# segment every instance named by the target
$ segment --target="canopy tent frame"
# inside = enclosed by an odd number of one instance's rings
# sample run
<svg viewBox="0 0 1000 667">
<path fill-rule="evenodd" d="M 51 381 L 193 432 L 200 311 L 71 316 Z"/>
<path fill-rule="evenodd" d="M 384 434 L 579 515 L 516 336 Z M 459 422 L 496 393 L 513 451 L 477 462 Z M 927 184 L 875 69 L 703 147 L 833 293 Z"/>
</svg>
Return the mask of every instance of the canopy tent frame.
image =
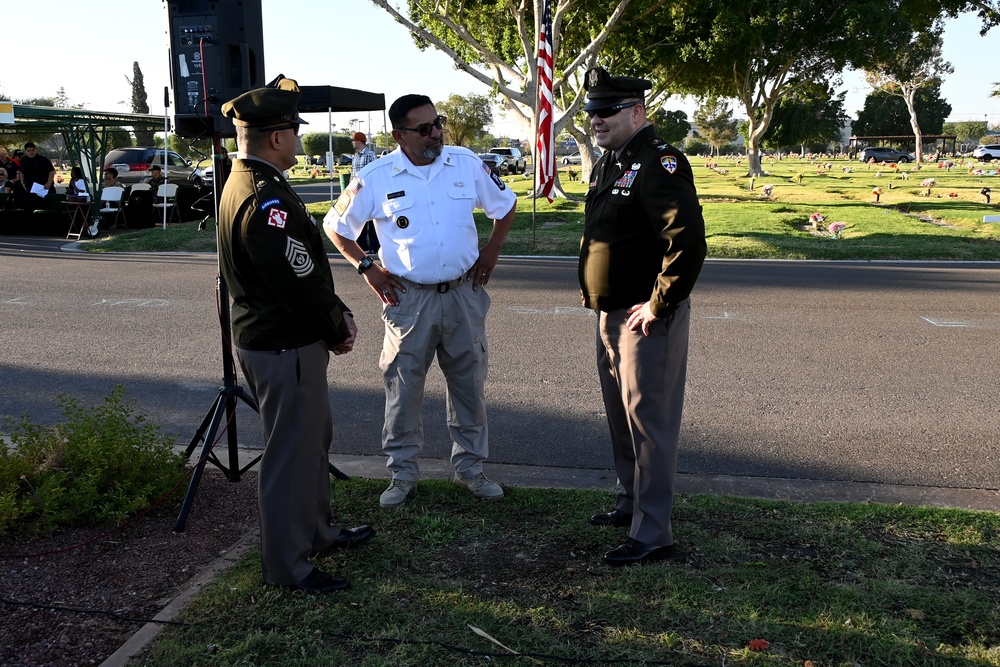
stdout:
<svg viewBox="0 0 1000 667">
<path fill-rule="evenodd" d="M 301 94 L 297 109 L 301 113 L 318 113 L 327 112 L 328 120 L 328 137 L 327 168 L 329 175 L 329 196 L 331 204 L 334 200 L 334 165 L 329 163 L 333 158 L 333 136 L 332 115 L 334 111 L 341 112 L 382 110 L 384 126 L 385 124 L 385 96 L 381 93 L 375 93 L 347 88 L 319 85 L 321 86 L 300 86 Z"/>
<path fill-rule="evenodd" d="M 96 217 L 104 182 L 100 177 L 107 151 L 113 148 L 108 145 L 110 130 L 128 128 L 135 130 L 156 130 L 162 127 L 163 117 L 144 114 L 134 114 L 13 104 L 15 123 L 0 125 L 0 141 L 6 136 L 38 137 L 58 133 L 62 134 L 73 163 L 78 163 L 91 185 L 91 211 L 88 220 Z"/>
</svg>

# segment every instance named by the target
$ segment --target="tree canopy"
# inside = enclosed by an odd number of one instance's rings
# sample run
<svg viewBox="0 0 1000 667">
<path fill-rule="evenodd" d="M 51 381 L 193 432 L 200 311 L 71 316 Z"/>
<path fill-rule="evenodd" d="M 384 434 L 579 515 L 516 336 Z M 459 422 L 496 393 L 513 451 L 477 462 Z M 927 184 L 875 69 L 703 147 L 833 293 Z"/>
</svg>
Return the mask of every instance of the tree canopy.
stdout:
<svg viewBox="0 0 1000 667">
<path fill-rule="evenodd" d="M 493 114 L 489 98 L 484 95 L 472 94 L 465 96 L 453 94 L 446 101 L 435 103 L 438 112 L 447 117 L 447 131 L 452 143 L 456 145 L 469 146 L 485 132 L 485 127 L 493 122 Z"/>
<path fill-rule="evenodd" d="M 769 127 L 763 136 L 763 145 L 774 149 L 798 146 L 804 151 L 806 146 L 812 144 L 827 144 L 838 141 L 848 118 L 844 110 L 845 91 L 835 95 L 832 85 L 824 82 L 813 82 L 804 85 L 779 101 L 775 107 Z"/>
<path fill-rule="evenodd" d="M 697 2 L 673 4 L 640 32 L 638 43 L 650 45 L 642 62 L 655 62 L 654 75 L 670 82 L 675 92 L 737 99 L 748 120 L 746 136 L 750 174 L 761 174 L 760 146 L 779 100 L 796 90 L 816 82 L 829 82 L 847 66 L 858 66 L 888 51 L 894 34 L 903 29 L 909 35 L 909 25 L 903 20 L 895 4 L 877 0 L 829 0 L 818 4 L 813 0 L 729 0 L 725 2 Z"/>
<path fill-rule="evenodd" d="M 912 135 L 909 114 L 905 101 L 900 97 L 881 91 L 873 91 L 865 100 L 864 108 L 859 112 L 857 120 L 852 123 L 852 134 L 860 136 Z M 916 94 L 916 103 L 917 117 L 921 127 L 929 134 L 941 134 L 945 118 L 951 113 L 951 105 L 940 97 L 940 88 L 937 86 L 929 88 L 922 88 Z"/>
</svg>

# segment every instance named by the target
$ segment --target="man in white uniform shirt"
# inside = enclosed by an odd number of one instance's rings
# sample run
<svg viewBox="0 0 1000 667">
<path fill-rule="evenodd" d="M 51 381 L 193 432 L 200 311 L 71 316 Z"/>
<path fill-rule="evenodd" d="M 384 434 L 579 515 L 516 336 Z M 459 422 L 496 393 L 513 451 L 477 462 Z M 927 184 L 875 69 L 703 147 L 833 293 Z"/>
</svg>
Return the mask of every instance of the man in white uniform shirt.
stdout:
<svg viewBox="0 0 1000 667">
<path fill-rule="evenodd" d="M 516 195 L 468 149 L 443 145 L 445 117 L 439 116 L 431 100 L 425 95 L 405 95 L 392 103 L 388 114 L 398 149 L 361 169 L 324 219 L 324 230 L 343 255 L 348 258 L 382 301 L 385 332 L 380 364 L 385 383 L 386 403 L 382 442 L 393 481 L 380 498 L 381 507 L 400 507 L 414 492 L 419 473 L 417 459 L 423 444 L 421 409 L 426 373 L 435 354 L 447 381 L 448 424 L 452 442 L 451 462 L 455 470 L 454 481 L 482 498 L 501 499 L 504 490 L 483 474 L 483 462 L 488 458 L 488 435 L 484 388 L 488 365 L 485 319 L 491 302 L 486 288 L 515 215 Z M 381 266 L 373 262 L 355 240 L 368 219 L 373 219 L 380 244 Z M 488 242 L 480 249 L 472 211 L 479 207 L 495 222 Z"/>
</svg>

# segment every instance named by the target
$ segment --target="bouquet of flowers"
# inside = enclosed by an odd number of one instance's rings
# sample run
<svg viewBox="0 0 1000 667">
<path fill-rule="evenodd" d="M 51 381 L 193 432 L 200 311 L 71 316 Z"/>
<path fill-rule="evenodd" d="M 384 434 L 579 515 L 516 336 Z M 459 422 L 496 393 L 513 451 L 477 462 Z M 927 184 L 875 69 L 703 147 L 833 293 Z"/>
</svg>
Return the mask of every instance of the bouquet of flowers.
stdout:
<svg viewBox="0 0 1000 667">
<path fill-rule="evenodd" d="M 809 219 L 811 224 L 814 228 L 819 228 L 822 223 L 826 221 L 826 216 L 822 215 L 823 214 L 817 212 L 812 214 Z"/>
<path fill-rule="evenodd" d="M 933 178 L 927 178 L 920 183 L 921 187 L 929 188 L 936 186 L 936 180 Z"/>
<path fill-rule="evenodd" d="M 840 238 L 843 231 L 846 227 L 846 223 L 838 221 L 833 223 L 829 226 L 829 230 L 833 238 Z"/>
</svg>

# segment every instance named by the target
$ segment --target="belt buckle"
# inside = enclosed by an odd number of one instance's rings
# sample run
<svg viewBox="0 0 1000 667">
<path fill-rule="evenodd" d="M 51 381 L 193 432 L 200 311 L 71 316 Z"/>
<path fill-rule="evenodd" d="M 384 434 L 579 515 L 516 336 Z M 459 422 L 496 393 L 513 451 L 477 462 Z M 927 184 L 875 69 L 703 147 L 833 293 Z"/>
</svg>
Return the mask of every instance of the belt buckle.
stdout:
<svg viewBox="0 0 1000 667">
<path fill-rule="evenodd" d="M 448 292 L 450 288 L 450 282 L 442 282 L 437 284 L 437 291 L 440 295 Z"/>
</svg>

